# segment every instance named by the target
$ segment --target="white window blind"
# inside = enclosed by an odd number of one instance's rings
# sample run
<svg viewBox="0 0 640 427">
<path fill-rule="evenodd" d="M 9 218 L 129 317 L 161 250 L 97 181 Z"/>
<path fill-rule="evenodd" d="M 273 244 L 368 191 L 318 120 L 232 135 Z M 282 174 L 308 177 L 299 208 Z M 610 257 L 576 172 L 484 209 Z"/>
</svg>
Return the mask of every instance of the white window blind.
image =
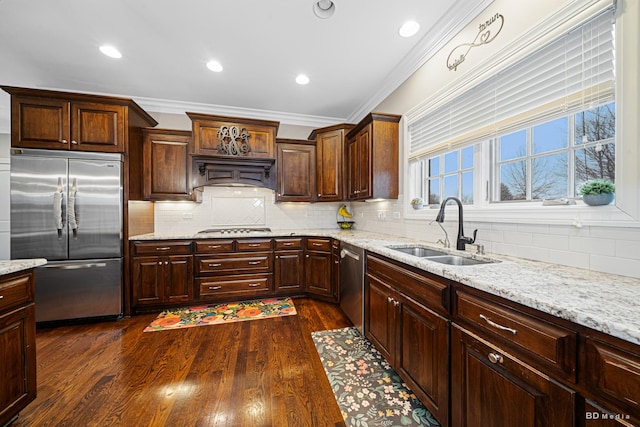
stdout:
<svg viewBox="0 0 640 427">
<path fill-rule="evenodd" d="M 491 137 L 499 132 L 504 132 L 575 110 L 588 108 L 612 100 L 614 93 L 614 9 L 610 8 L 550 43 L 443 105 L 429 112 L 409 125 L 409 158 L 414 159 L 443 148 L 455 148 Z"/>
</svg>

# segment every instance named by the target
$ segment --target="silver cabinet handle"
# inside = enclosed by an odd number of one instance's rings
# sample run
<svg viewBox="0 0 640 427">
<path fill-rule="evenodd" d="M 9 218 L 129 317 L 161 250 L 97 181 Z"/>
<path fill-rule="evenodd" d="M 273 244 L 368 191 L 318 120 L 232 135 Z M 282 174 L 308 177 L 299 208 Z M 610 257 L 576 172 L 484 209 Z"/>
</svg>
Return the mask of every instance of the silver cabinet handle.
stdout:
<svg viewBox="0 0 640 427">
<path fill-rule="evenodd" d="M 164 251 L 169 250 L 172 248 L 170 247 L 156 247 L 156 251 Z"/>
<path fill-rule="evenodd" d="M 209 245 L 208 248 L 212 249 L 216 249 L 221 247 L 221 245 Z"/>
<path fill-rule="evenodd" d="M 221 289 L 221 286 L 209 286 L 208 289 L 211 290 L 217 290 Z"/>
<path fill-rule="evenodd" d="M 261 263 L 261 261 L 251 261 L 247 263 L 250 265 L 257 265 Z"/>
<path fill-rule="evenodd" d="M 318 243 L 312 243 L 313 246 L 322 246 L 322 244 Z"/>
<path fill-rule="evenodd" d="M 260 286 L 260 283 L 252 283 L 247 285 L 250 287 L 256 287 Z"/>
<path fill-rule="evenodd" d="M 360 260 L 360 256 L 356 253 L 353 252 L 346 249 L 342 249 L 340 253 L 341 258 L 345 258 L 347 256 L 352 258 L 358 261 Z"/>
<path fill-rule="evenodd" d="M 491 326 L 497 329 L 509 332 L 515 335 L 517 334 L 517 330 L 504 326 L 498 324 L 492 321 L 484 315 L 480 313 L 479 317 L 486 322 Z"/>
<path fill-rule="evenodd" d="M 220 263 L 211 263 L 213 264 L 208 264 L 209 267 L 217 267 L 223 265 Z"/>
<path fill-rule="evenodd" d="M 503 356 L 497 353 L 489 353 L 488 356 L 489 361 L 494 364 L 499 363 L 503 363 Z"/>
<path fill-rule="evenodd" d="M 283 246 L 293 246 L 293 243 L 289 242 L 287 242 L 283 244 L 285 245 Z"/>
<path fill-rule="evenodd" d="M 250 247 L 257 247 L 261 245 L 258 243 L 253 243 L 248 245 Z"/>
<path fill-rule="evenodd" d="M 68 264 L 50 264 L 42 266 L 43 268 L 52 269 L 57 269 L 70 270 L 90 268 L 104 268 L 108 264 L 99 262 L 97 263 L 90 263 Z M 158 263 L 161 264 L 162 262 Z"/>
<path fill-rule="evenodd" d="M 0 295 L 0 300 L 4 298 L 4 295 Z"/>
</svg>

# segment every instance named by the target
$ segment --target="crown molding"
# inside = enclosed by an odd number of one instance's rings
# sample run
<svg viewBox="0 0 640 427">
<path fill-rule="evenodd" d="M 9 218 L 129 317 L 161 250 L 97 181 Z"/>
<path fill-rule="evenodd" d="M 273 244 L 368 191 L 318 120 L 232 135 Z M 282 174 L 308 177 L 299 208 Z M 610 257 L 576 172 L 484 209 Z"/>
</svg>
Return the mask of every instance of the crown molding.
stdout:
<svg viewBox="0 0 640 427">
<path fill-rule="evenodd" d="M 349 116 L 346 121 L 352 123 L 356 123 L 369 113 L 432 57 L 484 10 L 491 4 L 494 0 L 472 0 L 464 2 L 460 1 L 454 3 L 440 20 L 422 38 L 390 73 L 375 94 L 361 103 Z"/>
<path fill-rule="evenodd" d="M 345 122 L 345 118 L 315 116 L 293 113 L 228 106 L 211 104 L 189 102 L 168 100 L 140 97 L 133 97 L 134 101 L 137 103 L 145 110 L 152 113 L 183 114 L 188 111 L 192 111 L 204 114 L 221 115 L 278 121 L 283 124 L 313 127 L 318 128 Z"/>
</svg>

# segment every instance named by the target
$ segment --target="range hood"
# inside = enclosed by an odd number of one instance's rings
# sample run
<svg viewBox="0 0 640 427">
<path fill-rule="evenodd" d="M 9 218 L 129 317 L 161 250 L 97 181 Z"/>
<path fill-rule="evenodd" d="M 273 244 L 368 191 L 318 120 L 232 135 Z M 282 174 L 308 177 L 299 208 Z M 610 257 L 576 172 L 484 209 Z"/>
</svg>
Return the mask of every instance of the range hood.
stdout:
<svg viewBox="0 0 640 427">
<path fill-rule="evenodd" d="M 275 190 L 276 181 L 275 178 L 275 158 L 259 158 L 240 156 L 220 156 L 192 155 L 193 172 L 192 175 L 194 188 L 206 186 L 251 186 L 267 188 Z"/>
</svg>

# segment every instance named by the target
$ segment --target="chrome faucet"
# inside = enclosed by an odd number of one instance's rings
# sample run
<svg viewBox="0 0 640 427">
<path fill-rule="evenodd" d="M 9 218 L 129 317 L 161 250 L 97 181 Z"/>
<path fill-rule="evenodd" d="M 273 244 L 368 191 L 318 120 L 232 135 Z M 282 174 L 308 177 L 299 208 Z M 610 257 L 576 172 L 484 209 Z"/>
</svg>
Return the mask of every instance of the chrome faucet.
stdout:
<svg viewBox="0 0 640 427">
<path fill-rule="evenodd" d="M 475 242 L 476 236 L 478 229 L 474 230 L 472 238 L 464 236 L 463 225 L 463 209 L 462 202 L 458 198 L 454 197 L 447 197 L 441 204 L 439 212 L 435 220 L 439 223 L 443 223 L 445 214 L 445 207 L 447 203 L 451 200 L 455 201 L 458 206 L 458 233 L 456 241 L 456 250 L 465 250 L 465 244 L 472 244 Z"/>
</svg>

